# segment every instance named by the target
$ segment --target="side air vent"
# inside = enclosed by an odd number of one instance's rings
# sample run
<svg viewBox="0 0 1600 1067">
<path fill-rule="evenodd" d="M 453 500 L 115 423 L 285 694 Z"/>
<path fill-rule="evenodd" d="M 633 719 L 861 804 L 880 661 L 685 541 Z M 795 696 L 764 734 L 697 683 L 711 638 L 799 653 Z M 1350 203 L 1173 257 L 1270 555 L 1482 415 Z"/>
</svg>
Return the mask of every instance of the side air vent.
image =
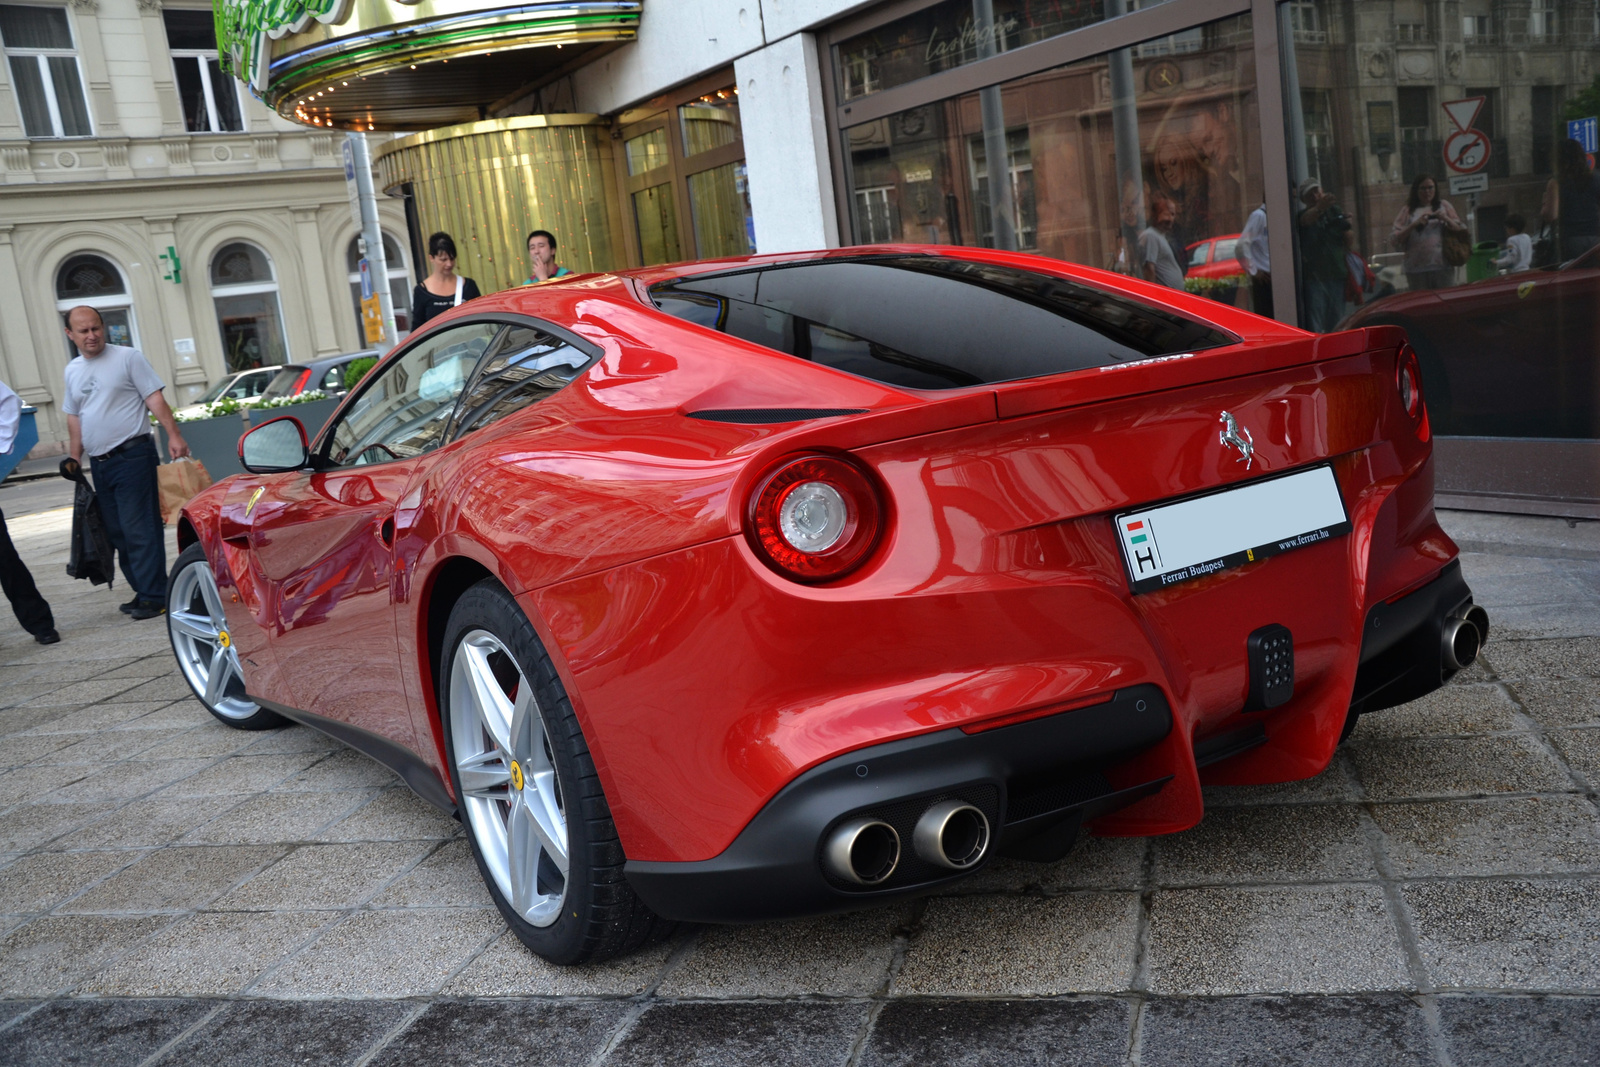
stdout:
<svg viewBox="0 0 1600 1067">
<path fill-rule="evenodd" d="M 745 424 L 772 424 L 793 422 L 866 413 L 867 409 L 817 408 L 750 408 L 746 409 L 710 409 L 688 413 L 688 417 L 708 421 Z"/>
</svg>

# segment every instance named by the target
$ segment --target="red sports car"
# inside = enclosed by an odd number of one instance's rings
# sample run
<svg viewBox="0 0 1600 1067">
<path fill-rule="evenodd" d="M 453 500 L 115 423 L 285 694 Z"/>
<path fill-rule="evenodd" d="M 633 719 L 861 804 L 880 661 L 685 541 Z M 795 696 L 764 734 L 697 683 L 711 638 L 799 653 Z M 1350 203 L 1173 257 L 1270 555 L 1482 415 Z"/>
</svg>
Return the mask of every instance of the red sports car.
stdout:
<svg viewBox="0 0 1600 1067">
<path fill-rule="evenodd" d="M 873 247 L 588 275 L 479 299 L 429 323 L 373 370 L 311 443 L 292 417 L 260 425 L 240 441 L 246 473 L 215 485 L 184 508 L 170 590 L 169 633 L 187 680 L 219 720 L 247 730 L 304 722 L 371 754 L 466 824 L 476 861 L 507 922 L 536 953 L 558 963 L 601 958 L 639 946 L 675 920 L 738 921 L 836 911 L 948 885 L 1000 854 L 1047 862 L 1064 856 L 1078 832 L 1153 834 L 1184 830 L 1202 818 L 1201 782 L 1277 782 L 1321 772 L 1355 716 L 1427 693 L 1472 659 L 1487 628 L 1433 513 L 1429 433 L 1414 356 L 1394 327 L 1315 336 L 1196 297 L 1050 259 L 964 248 Z"/>
</svg>

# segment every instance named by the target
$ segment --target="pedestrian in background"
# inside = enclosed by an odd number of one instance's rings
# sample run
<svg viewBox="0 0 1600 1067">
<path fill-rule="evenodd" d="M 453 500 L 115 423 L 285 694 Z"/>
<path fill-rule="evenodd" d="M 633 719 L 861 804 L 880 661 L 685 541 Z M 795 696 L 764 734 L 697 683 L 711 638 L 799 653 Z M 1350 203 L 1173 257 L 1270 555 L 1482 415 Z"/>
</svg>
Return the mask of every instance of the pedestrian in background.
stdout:
<svg viewBox="0 0 1600 1067">
<path fill-rule="evenodd" d="M 1169 239 L 1176 219 L 1176 210 L 1171 200 L 1163 195 L 1157 194 L 1149 199 L 1152 214 L 1151 223 L 1139 236 L 1137 248 L 1141 263 L 1140 276 L 1146 280 L 1180 290 L 1184 289 L 1184 274 Z"/>
<path fill-rule="evenodd" d="M 165 534 L 160 511 L 157 472 L 158 458 L 148 415 L 153 414 L 166 431 L 169 455 L 176 460 L 190 454 L 162 392 L 164 385 L 140 350 L 106 343 L 104 322 L 96 309 L 81 305 L 68 312 L 66 334 L 80 353 L 66 367 L 62 411 L 67 415 L 70 461 L 80 464 L 85 453 L 90 459 L 94 488 L 107 530 L 134 598 L 120 608 L 136 620 L 164 615 L 166 602 Z"/>
<path fill-rule="evenodd" d="M 557 242 L 553 234 L 545 230 L 534 230 L 528 236 L 526 244 L 530 265 L 530 277 L 525 280 L 524 284 L 539 284 L 552 279 L 568 276 L 573 273 L 570 269 L 556 264 L 555 257 Z"/>
<path fill-rule="evenodd" d="M 1581 142 L 1568 137 L 1559 147 L 1556 174 L 1547 183 L 1541 213 L 1547 221 L 1558 224 L 1560 261 L 1573 260 L 1600 242 L 1600 173 L 1590 166 Z"/>
<path fill-rule="evenodd" d="M 1506 240 L 1504 248 L 1494 261 L 1495 266 L 1512 274 L 1530 269 L 1532 258 L 1532 238 L 1525 232 L 1526 222 L 1523 216 L 1518 213 L 1506 216 L 1505 225 L 1509 235 Z"/>
<path fill-rule="evenodd" d="M 25 630 L 32 634 L 38 643 L 47 645 L 59 642 L 60 636 L 54 627 L 53 614 L 47 602 L 39 592 L 30 572 L 20 558 L 10 537 L 2 512 L 0 512 L 0 587 L 9 601 L 16 617 Z M 0 381 L 0 453 L 9 453 L 15 444 L 22 406 L 18 395 L 5 383 Z"/>
<path fill-rule="evenodd" d="M 1271 281 L 1266 205 L 1263 201 L 1249 216 L 1236 247 L 1236 256 L 1249 277 L 1253 310 L 1258 314 L 1271 318 L 1274 314 Z"/>
<path fill-rule="evenodd" d="M 475 280 L 455 274 L 456 247 L 450 235 L 441 231 L 431 235 L 428 242 L 428 253 L 431 265 L 430 276 L 414 288 L 411 322 L 412 331 L 418 328 L 432 318 L 466 301 L 478 298 L 481 294 Z"/>
<path fill-rule="evenodd" d="M 1414 179 L 1407 202 L 1396 217 L 1391 234 L 1392 245 L 1405 254 L 1402 268 L 1410 289 L 1430 290 L 1449 287 L 1453 282 L 1455 268 L 1446 262 L 1444 252 L 1444 234 L 1446 230 L 1465 232 L 1466 228 L 1451 204 L 1439 197 L 1437 183 L 1431 175 L 1421 174 Z"/>
<path fill-rule="evenodd" d="M 1303 207 L 1298 216 L 1307 329 L 1320 333 L 1333 331 L 1343 316 L 1347 265 L 1347 232 L 1351 230 L 1351 225 L 1331 194 L 1325 192 L 1315 179 L 1305 179 L 1298 188 L 1298 195 Z"/>
</svg>

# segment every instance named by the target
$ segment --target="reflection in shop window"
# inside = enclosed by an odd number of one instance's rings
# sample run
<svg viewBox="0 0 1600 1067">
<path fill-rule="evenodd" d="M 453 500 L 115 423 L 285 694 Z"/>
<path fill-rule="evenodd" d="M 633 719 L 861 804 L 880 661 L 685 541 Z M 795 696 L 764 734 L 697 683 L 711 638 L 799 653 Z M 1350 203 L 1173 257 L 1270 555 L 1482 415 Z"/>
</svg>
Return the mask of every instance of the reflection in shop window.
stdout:
<svg viewBox="0 0 1600 1067">
<path fill-rule="evenodd" d="M 1328 36 L 1322 16 L 1320 0 L 1293 0 L 1289 5 L 1290 19 L 1295 41 L 1300 43 L 1317 44 L 1326 43 Z"/>
<path fill-rule="evenodd" d="M 1320 124 L 1312 109 L 1325 109 L 1330 153 L 1344 168 L 1336 187 L 1327 190 L 1350 225 L 1339 327 L 1399 324 L 1418 351 L 1432 429 L 1443 436 L 1600 438 L 1600 231 L 1600 180 L 1566 132 L 1567 102 L 1589 88 L 1594 74 L 1580 75 L 1592 49 L 1571 31 L 1594 16 L 1593 0 L 1535 0 L 1525 28 L 1519 11 L 1473 0 L 1461 7 L 1464 20 L 1506 14 L 1502 22 L 1463 24 L 1475 46 L 1465 70 L 1430 52 L 1408 66 L 1405 49 L 1392 67 L 1370 62 L 1371 49 L 1406 44 L 1414 6 L 1398 1 L 1392 19 L 1383 6 L 1350 0 L 1328 0 L 1329 24 L 1350 26 L 1359 45 L 1296 42 L 1289 56 L 1307 131 Z M 1444 144 L 1457 127 L 1442 105 L 1469 97 L 1485 98 L 1470 125 L 1492 148 L 1482 168 L 1461 175 L 1445 165 Z M 1359 121 L 1392 106 L 1399 131 L 1398 154 Z M 1319 269 L 1307 260 L 1304 224 L 1297 218 L 1297 280 L 1303 298 Z M 1309 152 L 1293 180 L 1330 178 L 1314 172 L 1316 153 Z M 1531 265 L 1523 268 L 1515 247 L 1531 248 Z M 1547 47 L 1530 51 L 1522 46 L 1537 35 Z M 1436 203 L 1422 192 L 1431 181 Z M 1447 229 L 1463 239 L 1446 243 Z"/>
<path fill-rule="evenodd" d="M 739 113 L 736 88 L 729 87 L 706 95 L 689 104 L 680 106 L 679 115 L 684 157 L 689 157 L 734 143 L 740 138 L 739 125 Z"/>
<path fill-rule="evenodd" d="M 1027 129 L 1007 133 L 1007 148 L 1011 189 L 1012 226 L 1016 236 L 1016 247 L 1021 250 L 1033 250 L 1036 246 L 1037 219 L 1033 173 Z M 988 182 L 989 178 L 983 136 L 969 137 L 969 164 L 975 191 L 975 218 L 979 244 L 996 248 Z"/>
<path fill-rule="evenodd" d="M 894 186 L 885 185 L 865 188 L 859 188 L 855 191 L 856 215 L 861 221 L 859 240 L 864 244 L 886 243 L 895 240 L 899 229 L 895 216 L 895 207 L 892 199 Z"/>
<path fill-rule="evenodd" d="M 1466 44 L 1474 46 L 1485 46 L 1494 44 L 1493 19 L 1489 12 L 1463 15 L 1463 37 Z"/>
<path fill-rule="evenodd" d="M 1535 43 L 1553 43 L 1558 36 L 1559 20 L 1557 9 L 1557 0 L 1533 0 L 1529 13 L 1528 34 L 1531 41 Z"/>
<path fill-rule="evenodd" d="M 995 88 L 909 109 L 844 131 L 855 242 L 903 241 L 1029 248 L 1045 255 L 1157 280 L 1248 309 L 1251 291 L 1239 271 L 1225 267 L 1218 277 L 1185 276 L 1194 245 L 1210 238 L 1235 238 L 1264 192 L 1259 146 L 1246 132 L 1255 128 L 1257 103 L 1251 19 L 1244 14 L 1174 36 L 1180 47 L 1167 46 L 1148 58 L 1128 49 L 1020 78 Z M 1010 182 L 993 182 L 987 161 L 1004 146 Z M 1130 95 L 1111 95 L 1112 84 L 1130 86 Z"/>
<path fill-rule="evenodd" d="M 287 351 L 278 299 L 278 288 L 271 260 L 264 251 L 243 241 L 225 245 L 213 256 L 210 274 L 211 289 L 228 370 L 237 371 L 287 362 Z"/>
<path fill-rule="evenodd" d="M 744 162 L 734 162 L 689 175 L 688 181 L 689 194 L 698 257 L 703 259 L 755 253 L 753 218 L 749 201 L 746 168 Z"/>
<path fill-rule="evenodd" d="M 663 128 L 657 128 L 639 136 L 630 139 L 624 142 L 628 174 L 634 176 L 668 165 L 670 161 L 670 156 L 666 133 Z"/>
<path fill-rule="evenodd" d="M 840 97 L 847 101 L 1069 32 L 1136 9 L 1155 6 L 1165 0 L 1007 0 L 992 0 L 992 4 L 967 0 L 947 0 L 865 32 L 838 44 L 836 54 Z"/>
</svg>

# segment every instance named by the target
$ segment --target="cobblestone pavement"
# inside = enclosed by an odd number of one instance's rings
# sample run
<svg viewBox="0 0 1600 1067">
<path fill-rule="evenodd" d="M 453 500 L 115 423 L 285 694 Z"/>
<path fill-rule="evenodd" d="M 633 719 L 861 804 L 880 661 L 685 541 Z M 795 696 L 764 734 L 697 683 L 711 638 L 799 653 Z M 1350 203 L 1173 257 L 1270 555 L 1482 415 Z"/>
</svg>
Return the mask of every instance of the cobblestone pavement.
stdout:
<svg viewBox="0 0 1600 1067">
<path fill-rule="evenodd" d="M 563 970 L 541 964 L 508 935 L 480 884 L 458 825 L 417 800 L 384 769 L 300 726 L 257 735 L 225 729 L 204 712 L 176 673 L 161 622 L 131 622 L 116 612 L 117 593 L 64 579 L 66 513 L 9 516 L 12 534 L 57 612 L 63 643 L 46 649 L 0 627 L 0 1064 L 490 1064 L 1191 1064 L 1293 1063 L 1474 1065 L 1597 1063 L 1600 1051 L 1600 525 L 1450 514 L 1469 578 L 1501 628 L 1480 665 L 1432 698 L 1366 719 L 1323 776 L 1289 786 L 1208 790 L 1209 814 L 1196 830 L 1159 839 L 1091 839 L 1058 865 L 996 864 L 952 894 L 838 918 L 740 928 L 701 928 L 611 965 Z"/>
</svg>

